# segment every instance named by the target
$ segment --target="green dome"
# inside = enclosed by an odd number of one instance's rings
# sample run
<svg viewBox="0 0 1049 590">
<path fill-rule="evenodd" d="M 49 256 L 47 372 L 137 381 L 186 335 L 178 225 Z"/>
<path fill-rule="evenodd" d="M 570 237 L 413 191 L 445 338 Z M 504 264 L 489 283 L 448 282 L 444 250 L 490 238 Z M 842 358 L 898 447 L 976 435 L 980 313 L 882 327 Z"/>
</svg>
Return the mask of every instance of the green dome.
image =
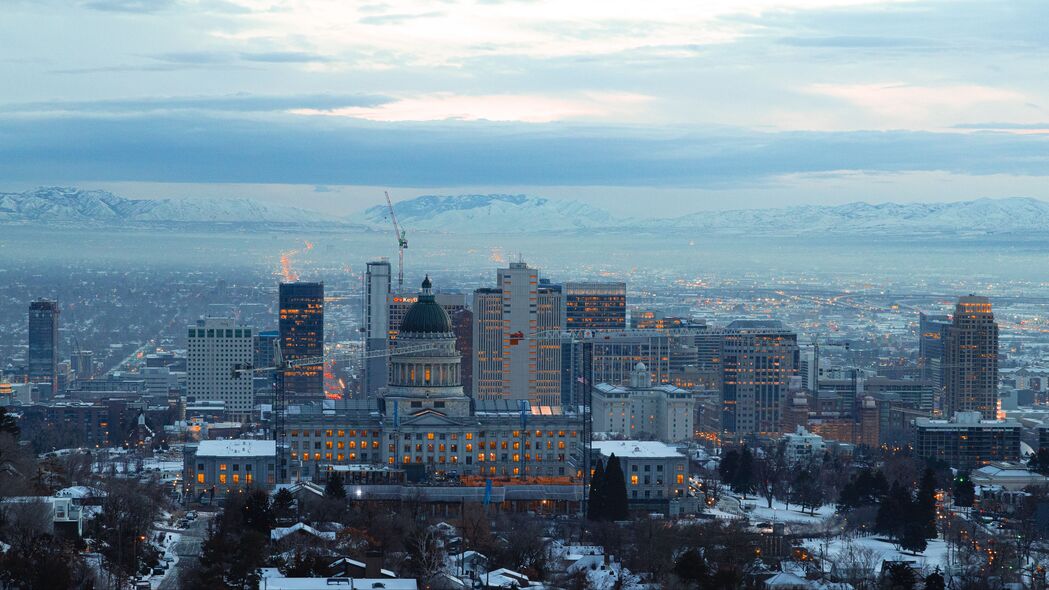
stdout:
<svg viewBox="0 0 1049 590">
<path fill-rule="evenodd" d="M 436 302 L 431 290 L 431 282 L 427 275 L 422 284 L 422 289 L 417 302 L 412 305 L 404 316 L 399 329 L 401 333 L 447 333 L 452 331 L 450 319 L 446 311 Z"/>
</svg>

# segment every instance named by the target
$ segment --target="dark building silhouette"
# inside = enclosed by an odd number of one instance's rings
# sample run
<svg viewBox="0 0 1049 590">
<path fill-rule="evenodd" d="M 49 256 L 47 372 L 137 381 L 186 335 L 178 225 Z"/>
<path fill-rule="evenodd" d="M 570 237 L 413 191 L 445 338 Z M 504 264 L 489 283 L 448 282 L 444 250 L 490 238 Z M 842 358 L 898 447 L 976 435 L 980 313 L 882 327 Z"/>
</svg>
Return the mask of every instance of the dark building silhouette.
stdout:
<svg viewBox="0 0 1049 590">
<path fill-rule="evenodd" d="M 60 311 L 57 302 L 45 300 L 32 301 L 29 307 L 28 326 L 29 339 L 28 360 L 28 368 L 30 383 L 50 383 L 50 395 L 58 394 L 58 324 Z"/>
<path fill-rule="evenodd" d="M 282 355 L 286 361 L 312 357 L 322 357 L 324 352 L 324 283 L 300 282 L 281 283 L 279 287 L 279 333 Z M 284 389 L 288 398 L 319 398 L 324 396 L 323 363 L 284 370 Z"/>
<path fill-rule="evenodd" d="M 473 312 L 468 309 L 460 309 L 450 313 L 450 317 L 453 331 L 456 337 L 456 346 L 461 355 L 460 370 L 461 382 L 465 392 L 472 392 L 472 370 L 473 352 L 472 345 L 473 323 Z"/>
<path fill-rule="evenodd" d="M 942 388 L 944 384 L 944 369 L 946 365 L 946 346 L 947 332 L 952 323 L 949 316 L 945 314 L 928 314 L 921 312 L 919 316 L 919 361 L 923 378 L 930 379 L 936 388 Z"/>
</svg>

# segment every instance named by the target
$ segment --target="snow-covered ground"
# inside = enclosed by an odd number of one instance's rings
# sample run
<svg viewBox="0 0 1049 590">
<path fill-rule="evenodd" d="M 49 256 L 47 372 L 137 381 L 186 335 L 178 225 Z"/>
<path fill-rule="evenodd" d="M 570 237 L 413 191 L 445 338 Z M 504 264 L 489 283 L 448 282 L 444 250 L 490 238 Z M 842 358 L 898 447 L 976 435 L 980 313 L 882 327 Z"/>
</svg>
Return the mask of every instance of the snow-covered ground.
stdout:
<svg viewBox="0 0 1049 590">
<path fill-rule="evenodd" d="M 836 507 L 832 504 L 827 504 L 815 510 L 814 515 L 802 510 L 799 505 L 793 504 L 789 506 L 778 500 L 774 500 L 772 508 L 768 508 L 768 504 L 764 498 L 757 498 L 751 497 L 742 501 L 744 512 L 752 522 L 768 522 L 772 523 L 779 522 L 812 525 L 817 525 L 834 517 Z"/>
<path fill-rule="evenodd" d="M 946 570 L 947 552 L 947 546 L 945 541 L 938 539 L 928 541 L 928 546 L 924 552 L 916 555 L 908 552 L 897 551 L 893 544 L 876 537 L 857 537 L 847 539 L 835 538 L 826 545 L 826 562 L 832 564 L 838 561 L 839 557 L 848 552 L 850 548 L 871 550 L 875 563 L 875 570 L 879 572 L 883 561 L 913 561 L 921 567 L 930 570 L 938 566 L 941 570 Z M 804 546 L 818 558 L 824 550 L 824 545 L 820 539 L 808 539 Z"/>
</svg>

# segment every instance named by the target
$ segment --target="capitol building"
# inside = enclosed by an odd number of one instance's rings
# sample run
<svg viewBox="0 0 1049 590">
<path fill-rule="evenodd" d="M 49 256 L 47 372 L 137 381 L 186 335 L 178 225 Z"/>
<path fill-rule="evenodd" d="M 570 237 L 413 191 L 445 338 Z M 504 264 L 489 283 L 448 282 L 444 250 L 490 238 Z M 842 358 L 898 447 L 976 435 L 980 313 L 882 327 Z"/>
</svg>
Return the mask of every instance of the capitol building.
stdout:
<svg viewBox="0 0 1049 590">
<path fill-rule="evenodd" d="M 545 406 L 540 413 L 525 400 L 475 400 L 464 393 L 460 376 L 461 358 L 448 314 L 435 300 L 430 279 L 424 279 L 418 301 L 409 308 L 402 321 L 390 361 L 389 385 L 381 390 L 377 399 L 329 400 L 289 406 L 286 417 L 288 481 L 323 479 L 328 471 L 343 466 L 371 466 L 404 471 L 409 481 L 452 475 L 462 478 L 515 478 L 523 480 L 569 481 L 581 476 L 583 424 L 579 415 L 555 413 Z"/>
</svg>

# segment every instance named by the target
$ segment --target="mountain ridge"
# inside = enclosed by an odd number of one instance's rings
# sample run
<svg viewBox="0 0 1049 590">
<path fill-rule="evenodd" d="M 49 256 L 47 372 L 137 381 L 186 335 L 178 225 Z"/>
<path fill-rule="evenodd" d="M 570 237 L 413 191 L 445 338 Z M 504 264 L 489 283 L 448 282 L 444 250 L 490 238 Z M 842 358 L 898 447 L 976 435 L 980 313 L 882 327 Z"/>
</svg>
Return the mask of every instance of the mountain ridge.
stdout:
<svg viewBox="0 0 1049 590">
<path fill-rule="evenodd" d="M 268 204 L 245 198 L 213 199 L 132 199 L 121 197 L 104 190 L 91 190 L 69 187 L 49 186 L 18 193 L 0 192 L 0 221 L 20 222 L 170 223 L 323 223 L 327 220 L 318 213 L 300 208 Z"/>
<path fill-rule="evenodd" d="M 675 217 L 647 218 L 622 218 L 589 203 L 519 194 L 469 194 L 461 195 L 422 195 L 393 204 L 400 224 L 409 232 L 480 234 L 512 233 L 527 234 L 586 232 L 591 233 L 705 233 L 717 235 L 898 235 L 911 234 L 944 235 L 1013 234 L 1049 231 L 1049 202 L 1027 197 L 987 198 L 953 202 L 873 203 L 858 201 L 836 205 L 798 205 L 789 207 L 699 211 Z M 144 223 L 244 224 L 264 224 L 271 227 L 319 225 L 367 230 L 389 229 L 388 207 L 380 204 L 341 218 L 302 208 L 264 203 L 251 199 L 127 199 L 106 191 L 64 187 L 42 187 L 20 193 L 0 192 L 0 223 L 83 223 L 109 225 Z"/>
</svg>

